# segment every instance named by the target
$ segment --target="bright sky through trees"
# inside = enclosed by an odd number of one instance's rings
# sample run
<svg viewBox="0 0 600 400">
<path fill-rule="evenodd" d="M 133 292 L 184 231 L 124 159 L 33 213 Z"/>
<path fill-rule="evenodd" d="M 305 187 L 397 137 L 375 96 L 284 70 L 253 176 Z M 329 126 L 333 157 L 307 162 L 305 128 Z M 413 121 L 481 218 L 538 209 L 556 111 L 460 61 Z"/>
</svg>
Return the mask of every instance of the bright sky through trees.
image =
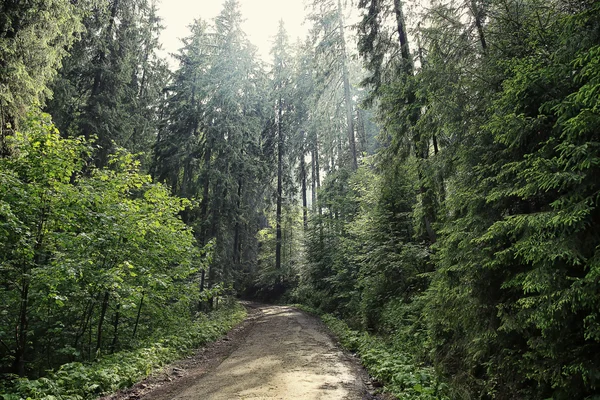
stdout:
<svg viewBox="0 0 600 400">
<path fill-rule="evenodd" d="M 279 20 L 283 19 L 289 36 L 293 42 L 297 37 L 304 38 L 307 31 L 307 26 L 303 24 L 305 13 L 304 0 L 240 0 L 244 21 L 244 29 L 252 43 L 258 47 L 260 56 L 266 61 L 270 60 L 269 52 L 277 30 Z M 181 46 L 180 38 L 186 37 L 189 33 L 188 25 L 195 19 L 200 18 L 210 20 L 219 14 L 222 8 L 223 0 L 164 0 L 159 3 L 159 13 L 163 20 L 164 30 L 162 34 L 163 50 L 168 53 L 175 53 Z"/>
</svg>

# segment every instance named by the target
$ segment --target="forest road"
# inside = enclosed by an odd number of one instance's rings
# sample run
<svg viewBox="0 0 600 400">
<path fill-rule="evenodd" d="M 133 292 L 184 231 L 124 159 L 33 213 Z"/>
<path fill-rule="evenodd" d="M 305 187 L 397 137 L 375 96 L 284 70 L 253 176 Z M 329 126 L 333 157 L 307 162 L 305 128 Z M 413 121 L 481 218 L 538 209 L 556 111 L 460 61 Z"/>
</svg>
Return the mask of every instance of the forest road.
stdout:
<svg viewBox="0 0 600 400">
<path fill-rule="evenodd" d="M 258 306 L 259 314 L 237 347 L 215 368 L 193 380 L 183 380 L 172 384 L 170 390 L 151 392 L 141 398 L 145 400 L 223 400 L 246 399 L 315 399 L 323 400 L 344 399 L 353 400 L 372 398 L 365 387 L 366 374 L 357 361 L 340 350 L 334 343 L 319 320 L 293 308 L 282 306 L 262 306 Z"/>
</svg>

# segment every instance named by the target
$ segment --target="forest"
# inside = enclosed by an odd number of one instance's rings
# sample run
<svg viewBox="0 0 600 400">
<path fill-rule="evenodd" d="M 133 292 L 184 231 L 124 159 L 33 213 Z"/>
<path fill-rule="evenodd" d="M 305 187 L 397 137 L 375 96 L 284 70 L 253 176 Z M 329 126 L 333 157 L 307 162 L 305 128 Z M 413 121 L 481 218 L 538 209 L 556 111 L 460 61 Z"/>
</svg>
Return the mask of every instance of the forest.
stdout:
<svg viewBox="0 0 600 400">
<path fill-rule="evenodd" d="M 319 314 L 347 347 L 361 355 L 364 365 L 400 399 L 600 399 L 600 2 L 588 0 L 307 0 L 309 35 L 293 43 L 280 20 L 268 63 L 262 60 L 242 28 L 241 0 L 225 0 L 217 18 L 194 20 L 171 66 L 160 50 L 161 19 L 153 0 L 4 0 L 0 5 L 0 399 L 88 399 L 131 384 L 158 362 L 166 362 L 220 334 L 244 317 L 234 298 L 293 304 Z"/>
</svg>

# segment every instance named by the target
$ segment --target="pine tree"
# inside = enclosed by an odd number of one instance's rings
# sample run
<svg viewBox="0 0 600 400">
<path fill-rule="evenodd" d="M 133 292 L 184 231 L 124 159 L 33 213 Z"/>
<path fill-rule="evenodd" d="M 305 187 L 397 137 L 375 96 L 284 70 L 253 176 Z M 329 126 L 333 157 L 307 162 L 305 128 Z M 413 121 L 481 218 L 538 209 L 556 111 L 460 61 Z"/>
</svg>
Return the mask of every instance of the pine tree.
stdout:
<svg viewBox="0 0 600 400">
<path fill-rule="evenodd" d="M 178 57 L 180 66 L 168 91 L 165 116 L 155 149 L 153 173 L 158 180 L 168 182 L 178 195 L 199 199 L 199 209 L 186 211 L 185 220 L 194 228 L 197 241 L 202 246 L 215 238 L 215 255 L 207 276 L 201 276 L 201 289 L 211 288 L 224 281 L 227 285 L 242 282 L 256 256 L 256 237 L 258 218 L 263 209 L 264 196 L 269 176 L 265 163 L 269 156 L 265 153 L 263 132 L 265 128 L 267 111 L 264 101 L 266 77 L 255 59 L 256 50 L 248 41 L 241 27 L 242 18 L 238 1 L 227 1 L 212 26 L 198 20 L 192 27 L 192 35 L 186 39 Z"/>
<path fill-rule="evenodd" d="M 104 7 L 97 7 L 84 20 L 86 32 L 73 49 L 72 54 L 65 62 L 59 77 L 53 88 L 57 94 L 54 101 L 49 104 L 47 111 L 53 115 L 60 130 L 66 136 L 83 135 L 88 138 L 95 137 L 98 142 L 98 150 L 94 156 L 97 166 L 105 166 L 117 146 L 148 155 L 155 136 L 158 117 L 157 110 L 167 78 L 166 62 L 156 55 L 159 48 L 158 36 L 161 30 L 160 21 L 156 14 L 156 5 L 148 0 L 112 0 Z"/>
<path fill-rule="evenodd" d="M 597 172 L 594 152 L 596 117 L 592 111 L 595 101 L 588 90 L 596 83 L 598 26 L 598 5 L 581 4 L 573 10 L 566 2 L 550 6 L 531 0 L 520 5 L 513 3 L 490 3 L 487 11 L 492 18 L 484 28 L 486 47 L 479 41 L 486 58 L 481 71 L 491 78 L 486 83 L 489 92 L 499 91 L 484 114 L 475 120 L 467 142 L 460 150 L 449 206 L 452 217 L 444 226 L 437 256 L 438 272 L 428 296 L 430 305 L 428 312 L 437 363 L 441 371 L 451 377 L 455 387 L 465 389 L 478 396 L 494 396 L 498 398 L 587 398 L 597 391 L 598 382 L 594 377 L 599 365 L 596 356 L 599 341 L 594 332 L 598 288 L 591 278 L 596 268 L 597 208 L 593 178 Z"/>
<path fill-rule="evenodd" d="M 82 29 L 81 17 L 87 6 L 87 1 L 77 5 L 70 1 L 63 0 L 54 2 L 36 1 L 23 2 L 13 1 L 4 1 L 0 9 L 0 157 L 9 153 L 5 140 L 6 136 L 18 128 L 20 120 L 26 117 L 27 112 L 43 105 L 53 95 L 49 85 L 55 77 L 64 57 Z"/>
<path fill-rule="evenodd" d="M 317 0 L 312 3 L 312 10 L 309 18 L 313 23 L 311 34 L 316 60 L 315 67 L 318 71 L 318 77 L 319 83 L 322 88 L 318 98 L 325 104 L 331 115 L 324 117 L 327 124 L 333 120 L 335 126 L 325 128 L 334 131 L 334 139 L 330 141 L 332 146 L 329 150 L 329 158 L 333 170 L 338 163 L 337 158 L 340 158 L 339 166 L 344 165 L 353 170 L 357 168 L 356 134 L 355 130 L 353 90 L 351 83 L 349 54 L 350 49 L 347 43 L 344 16 L 344 11 L 341 1 L 327 0 Z M 344 144 L 338 134 L 340 129 L 346 130 L 346 140 Z"/>
</svg>

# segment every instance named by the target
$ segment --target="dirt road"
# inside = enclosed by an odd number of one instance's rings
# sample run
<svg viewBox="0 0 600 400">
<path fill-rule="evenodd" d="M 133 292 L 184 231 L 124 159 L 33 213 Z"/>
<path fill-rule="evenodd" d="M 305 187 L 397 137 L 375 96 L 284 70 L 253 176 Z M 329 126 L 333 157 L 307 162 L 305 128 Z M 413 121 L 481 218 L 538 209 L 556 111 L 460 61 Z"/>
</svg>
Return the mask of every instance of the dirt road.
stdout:
<svg viewBox="0 0 600 400">
<path fill-rule="evenodd" d="M 327 334 L 318 320 L 292 308 L 280 306 L 261 306 L 254 322 L 233 347 L 231 352 L 218 366 L 200 374 L 186 373 L 187 378 L 176 381 L 160 390 L 151 391 L 141 398 L 145 400 L 222 400 L 245 399 L 315 399 L 324 400 L 343 399 L 354 400 L 369 398 L 364 383 L 366 376 L 356 361 L 339 350 Z"/>
</svg>

